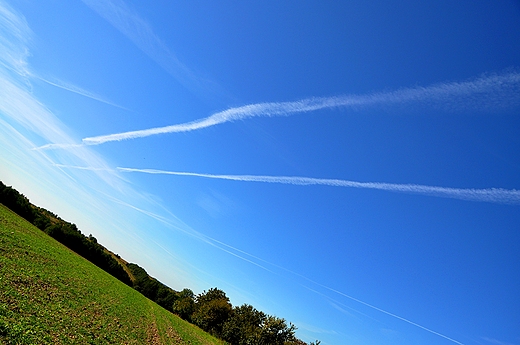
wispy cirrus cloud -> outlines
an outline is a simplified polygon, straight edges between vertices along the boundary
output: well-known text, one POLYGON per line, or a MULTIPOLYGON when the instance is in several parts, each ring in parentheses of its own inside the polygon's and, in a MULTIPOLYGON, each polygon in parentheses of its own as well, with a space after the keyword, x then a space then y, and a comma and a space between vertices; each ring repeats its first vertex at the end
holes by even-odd
POLYGON ((4 68, 9 71, 13 71, 18 75, 24 76, 28 74, 27 63, 27 58, 29 54, 28 44, 32 36, 32 32, 24 16, 20 15, 15 11, 4 1, 0 1, 0 53, 0 62, 4 68))
POLYGON ((247 182, 255 182, 297 185, 320 185, 336 187, 343 187, 369 189, 423 195, 472 201, 497 203, 508 204, 520 204, 520 190, 512 190, 499 188, 477 189, 468 189, 421 185, 415 184, 400 184, 373 182, 361 182, 337 179, 325 179, 304 177, 286 176, 239 175, 220 175, 169 171, 150 169, 141 169, 118 167, 118 171, 154 174, 160 174, 206 178, 247 182))
MULTIPOLYGON (((52 158, 58 158, 71 164, 104 167, 108 167, 102 158, 86 147, 74 146, 75 139, 69 134, 70 130, 39 100, 34 96, 30 82, 30 78, 34 76, 27 61, 30 54, 29 48, 33 33, 23 15, 19 13, 4 1, 0 0, 0 96, 0 115, 4 121, 4 130, 15 138, 22 137, 26 140, 17 140, 21 147, 17 147, 7 139, 3 140, 3 149, 20 152, 22 147, 30 150, 23 153, 24 161, 20 157, 20 162, 29 162, 52 161, 52 158), (56 152, 52 157, 42 152, 35 152, 30 149, 35 147, 34 142, 43 142, 62 142, 67 149, 61 152, 56 152)), ((121 179, 116 177, 117 171, 100 170, 96 174, 101 180, 114 187, 119 188, 121 179)), ((40 168, 42 164, 35 164, 40 168)))
POLYGON ((26 59, 30 56, 29 45, 33 34, 24 16, 4 1, 0 0, 0 96, 0 153, 2 177, 16 182, 21 186, 32 186, 34 195, 46 195, 45 200, 54 199, 70 211, 70 204, 84 204, 78 209, 99 214, 100 210, 109 219, 114 219, 103 201, 94 197, 87 190, 96 188, 110 190, 116 194, 123 193, 127 197, 132 194, 137 200, 139 194, 128 187, 120 173, 110 169, 104 159, 87 147, 73 146, 74 138, 69 134, 70 130, 31 92, 30 77, 34 76, 26 59), (52 154, 34 150, 35 142, 64 142, 68 149, 52 154), (96 171, 92 174, 78 173, 65 170, 64 165, 53 165, 54 160, 72 165, 96 167, 96 171))
MULTIPOLYGON (((52 210, 66 219, 73 220, 80 228, 102 236, 109 247, 128 253, 142 253, 144 247, 157 249, 150 240, 139 235, 143 230, 136 225, 143 213, 147 215, 146 221, 153 219, 161 222, 160 216, 152 217, 154 213, 146 210, 157 208, 149 199, 125 180, 121 173, 109 168, 105 158, 84 145, 73 145, 75 139, 65 124, 32 93, 31 79, 35 76, 26 60, 30 54, 29 45, 33 34, 24 16, 4 1, 0 0, 0 177, 4 183, 13 185, 30 198, 33 203, 52 210), (40 142, 57 142, 64 143, 64 150, 53 152, 46 152, 34 149, 40 142), (88 169, 69 170, 68 166, 88 166, 88 169), (118 203, 117 200, 125 200, 125 204, 118 203)), ((68 85, 70 91, 90 96, 94 94, 68 85)), ((190 274, 186 272, 186 279, 191 280, 190 274)))
POLYGON ((163 41, 157 36, 149 23, 143 18, 123 0, 81 0, 85 4, 107 21, 131 41, 144 53, 154 61, 186 88, 197 94, 203 93, 205 97, 213 93, 220 93, 220 87, 215 83, 206 78, 200 76, 178 59, 175 53, 171 51, 163 41))
POLYGON ((57 78, 43 77, 30 70, 27 59, 30 55, 29 45, 33 34, 24 16, 17 13, 4 2, 0 1, 0 31, 2 34, 0 37, 0 50, 2 53, 0 56, 0 63, 4 68, 4 73, 9 72, 14 73, 13 77, 27 86, 29 78, 38 79, 50 85, 84 96, 106 104, 127 110, 126 108, 114 103, 99 95, 57 78))

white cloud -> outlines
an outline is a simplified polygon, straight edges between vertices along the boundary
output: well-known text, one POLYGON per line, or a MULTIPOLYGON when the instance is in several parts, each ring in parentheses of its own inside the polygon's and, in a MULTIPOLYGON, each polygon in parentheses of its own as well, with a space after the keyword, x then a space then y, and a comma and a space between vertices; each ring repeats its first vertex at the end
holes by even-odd
POLYGON ((118 170, 126 172, 134 172, 152 174, 163 174, 181 176, 186 176, 247 182, 253 182, 274 183, 296 185, 322 185, 336 187, 342 187, 370 189, 424 195, 472 201, 512 204, 520 204, 520 191, 497 188, 481 189, 467 189, 420 185, 414 184, 400 184, 373 182, 363 182, 335 179, 324 179, 304 177, 272 176, 250 175, 219 175, 182 172, 167 171, 151 169, 140 169, 117 167, 118 170))
POLYGON ((421 102, 443 108, 471 108, 475 110, 493 106, 517 106, 520 102, 520 73, 511 72, 506 74, 486 76, 463 82, 444 83, 425 87, 408 88, 390 92, 375 93, 364 95, 350 95, 334 97, 310 98, 292 102, 277 102, 252 104, 228 109, 199 120, 175 125, 112 134, 86 138, 83 139, 83 143, 89 145, 99 145, 107 142, 127 140, 162 134, 193 131, 225 123, 256 117, 269 117, 288 116, 300 113, 307 113, 322 109, 343 108, 353 110, 374 106, 389 107, 395 105, 406 105, 421 102))

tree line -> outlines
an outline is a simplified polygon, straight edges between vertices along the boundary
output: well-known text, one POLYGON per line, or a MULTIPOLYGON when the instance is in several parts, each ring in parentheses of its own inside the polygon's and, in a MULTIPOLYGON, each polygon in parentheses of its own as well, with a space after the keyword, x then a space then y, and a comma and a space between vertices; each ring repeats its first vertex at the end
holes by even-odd
MULTIPOLYGON (((179 298, 173 303, 173 312, 182 318, 198 326, 207 332, 233 345, 308 345, 295 336, 296 327, 291 323, 287 324, 284 319, 266 314, 247 304, 233 307, 223 290, 213 288, 196 296, 190 289, 185 289, 179 292, 179 298)), ((311 345, 319 345, 319 341, 308 344, 311 345)))
POLYGON ((207 332, 233 345, 319 345, 319 341, 308 344, 299 339, 295 335, 296 327, 291 323, 287 324, 286 320, 266 314, 247 304, 240 306, 233 306, 223 290, 213 288, 196 295, 189 289, 178 291, 174 290, 148 275, 143 268, 133 263, 125 263, 99 243, 94 236, 82 234, 75 224, 67 222, 51 212, 30 203, 29 199, 13 188, 0 181, 0 203, 7 207, 67 247, 166 309, 178 315, 183 319, 196 325, 207 332))
POLYGON ((8 187, 0 181, 0 202, 11 210, 78 254, 115 277, 127 285, 132 286, 132 282, 128 274, 122 266, 107 249, 97 242, 97 241, 92 235, 88 236, 83 235, 76 225, 65 221, 49 211, 31 204, 27 198, 12 187, 8 187))

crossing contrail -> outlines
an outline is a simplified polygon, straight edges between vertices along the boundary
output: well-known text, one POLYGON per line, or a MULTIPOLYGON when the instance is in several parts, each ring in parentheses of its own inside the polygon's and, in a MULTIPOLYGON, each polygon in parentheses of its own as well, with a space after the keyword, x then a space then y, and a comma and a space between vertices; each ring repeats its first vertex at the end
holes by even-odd
POLYGON ((274 183, 296 185, 323 185, 337 187, 345 187, 381 190, 395 192, 424 195, 472 201, 497 203, 506 204, 520 204, 520 190, 496 188, 476 189, 454 188, 413 184, 402 184, 371 182, 361 182, 337 179, 325 179, 304 177, 288 176, 239 175, 220 175, 169 171, 150 169, 141 169, 118 167, 118 171, 154 174, 163 174, 181 176, 186 176, 247 182, 253 182, 274 183))
POLYGON ((404 104, 415 102, 428 102, 448 107, 476 107, 475 103, 482 107, 486 107, 486 101, 490 105, 516 103, 520 103, 520 73, 512 72, 511 73, 482 77, 468 81, 462 82, 443 83, 426 87, 406 88, 390 92, 384 92, 361 95, 351 95, 332 97, 309 98, 291 102, 280 102, 260 103, 231 108, 214 114, 205 118, 189 122, 173 125, 84 138, 83 143, 87 145, 99 145, 107 142, 127 140, 162 134, 193 131, 225 123, 256 117, 273 117, 288 116, 299 113, 305 113, 323 109, 346 108, 356 109, 371 106, 386 106, 404 104))

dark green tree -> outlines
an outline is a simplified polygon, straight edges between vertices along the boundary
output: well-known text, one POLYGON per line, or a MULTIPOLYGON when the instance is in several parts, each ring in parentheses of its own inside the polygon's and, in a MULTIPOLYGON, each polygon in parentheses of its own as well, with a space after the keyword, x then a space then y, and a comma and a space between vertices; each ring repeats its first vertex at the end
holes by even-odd
POLYGON ((141 267, 134 263, 130 263, 126 265, 134 277, 133 287, 138 291, 148 298, 157 303, 166 309, 172 311, 173 305, 178 297, 177 292, 155 279, 149 276, 147 272, 141 267))
POLYGON ((195 296, 192 290, 186 288, 181 291, 177 293, 177 298, 173 304, 172 308, 174 313, 175 313, 183 319, 187 321, 191 322, 191 317, 195 310, 195 296))
POLYGON ((198 326, 209 333, 221 338, 223 325, 231 315, 232 311, 232 306, 229 299, 223 291, 213 287, 212 289, 197 296, 196 300, 195 311, 192 316, 192 321, 198 326))
POLYGON ((29 201, 29 199, 15 189, 0 182, 0 203, 4 205, 23 218, 32 223, 36 217, 36 214, 32 205, 29 201))
POLYGON ((296 328, 292 323, 288 326, 285 320, 283 319, 272 316, 267 316, 262 325, 260 330, 260 334, 259 338, 258 345, 283 345, 287 342, 296 341, 295 332, 296 328))
POLYGON ((241 306, 233 308, 233 311, 231 316, 224 324, 222 332, 222 338, 232 345, 245 345, 256 344, 260 335, 260 328, 266 317, 266 316, 263 312, 259 311, 250 305, 245 304, 241 306))

